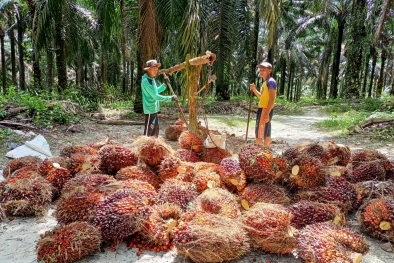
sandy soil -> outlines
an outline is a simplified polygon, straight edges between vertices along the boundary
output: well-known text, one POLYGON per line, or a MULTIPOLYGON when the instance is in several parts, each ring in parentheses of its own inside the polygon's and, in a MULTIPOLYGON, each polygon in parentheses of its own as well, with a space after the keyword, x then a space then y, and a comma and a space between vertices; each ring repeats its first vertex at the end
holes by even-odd
MULTIPOLYGON (((365 138, 358 136, 353 136, 346 139, 334 137, 317 129, 313 125, 316 121, 327 117, 318 109, 310 109, 302 116, 287 116, 275 115, 272 125, 273 149, 279 154, 290 146, 307 141, 322 142, 330 140, 347 145, 353 150, 365 148, 378 150, 394 161, 393 145, 385 142, 372 142, 365 138)), ((0 263, 26 263, 37 262, 35 250, 36 243, 39 238, 39 234, 52 229, 57 223, 53 215, 53 207, 44 218, 16 218, 12 221, 7 219, 0 224, 0 263)), ((102 140, 107 136, 127 146, 138 136, 142 133, 142 125, 130 126, 100 125, 91 120, 86 120, 80 124, 56 129, 41 133, 47 138, 53 155, 58 155, 61 146, 81 144, 102 140)), ((180 256, 174 251, 163 253, 144 252, 141 256, 136 256, 137 249, 128 250, 124 243, 118 247, 116 252, 111 252, 107 247, 104 252, 97 252, 93 255, 83 259, 77 262, 89 263, 126 262, 178 263, 191 261, 180 256)), ((229 125, 219 120, 229 118, 229 115, 219 116, 212 116, 208 117, 209 129, 221 131, 225 131, 234 136, 229 136, 226 143, 227 147, 235 153, 245 144, 246 126, 246 114, 241 114, 230 118, 239 120, 238 125, 229 125)), ((269 254, 259 251, 253 251, 238 259, 230 262, 237 263, 257 262, 266 263, 294 263, 303 261, 294 255, 280 256, 269 254)), ((385 251, 380 247, 383 243, 368 237, 367 239, 370 244, 370 250, 363 258, 362 263, 394 263, 394 253, 385 251)), ((161 118, 161 134, 163 138, 166 125, 173 123, 178 117, 164 114, 161 118)), ((248 143, 253 141, 254 115, 252 114, 249 130, 248 143)), ((348 225, 356 230, 358 225, 353 215, 349 215, 348 225)), ((0 158, 0 169, 2 170, 8 161, 3 154, 0 158)), ((3 142, 1 146, 3 153, 7 150, 3 142)), ((176 149, 178 143, 169 143, 176 149)), ((5 179, 0 174, 0 181, 5 179)))

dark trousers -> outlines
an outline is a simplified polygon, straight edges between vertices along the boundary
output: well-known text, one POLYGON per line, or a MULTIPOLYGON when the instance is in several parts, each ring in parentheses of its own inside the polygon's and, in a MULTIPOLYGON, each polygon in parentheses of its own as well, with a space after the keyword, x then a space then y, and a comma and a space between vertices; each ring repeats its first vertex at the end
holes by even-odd
MULTIPOLYGON (((264 134, 264 139, 267 137, 271 137, 271 122, 273 115, 273 109, 272 109, 269 114, 269 123, 268 121, 265 125, 264 134)), ((256 121, 255 134, 256 138, 258 138, 258 132, 260 121, 260 120, 262 113, 263 108, 258 108, 256 117, 256 121)))
POLYGON ((145 136, 151 136, 158 137, 159 133, 159 127, 158 114, 156 113, 152 114, 145 114, 145 118, 144 133, 145 136))

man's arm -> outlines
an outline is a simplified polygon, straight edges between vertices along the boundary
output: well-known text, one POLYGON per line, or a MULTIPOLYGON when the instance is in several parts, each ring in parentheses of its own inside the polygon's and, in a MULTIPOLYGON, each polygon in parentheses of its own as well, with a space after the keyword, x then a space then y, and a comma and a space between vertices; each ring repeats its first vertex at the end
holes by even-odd
POLYGON ((269 94, 269 99, 268 103, 267 108, 264 108, 262 112, 262 119, 263 119, 265 123, 269 122, 269 114, 274 106, 275 102, 276 94, 276 89, 270 89, 268 90, 269 94))
POLYGON ((251 83, 250 85, 250 89, 259 99, 261 95, 261 93, 259 91, 258 92, 254 83, 251 83))
POLYGON ((172 99, 172 97, 170 96, 163 96, 159 94, 154 86, 155 85, 150 84, 148 80, 146 79, 144 79, 141 84, 143 90, 147 92, 153 99, 160 101, 171 101, 172 99))

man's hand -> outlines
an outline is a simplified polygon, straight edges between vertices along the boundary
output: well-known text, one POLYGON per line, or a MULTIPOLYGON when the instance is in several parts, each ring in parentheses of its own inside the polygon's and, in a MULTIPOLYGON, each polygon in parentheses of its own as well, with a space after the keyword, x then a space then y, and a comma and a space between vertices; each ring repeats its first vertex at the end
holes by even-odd
POLYGON ((256 89, 256 87, 254 83, 251 83, 250 86, 250 91, 254 92, 256 89))
POLYGON ((178 101, 178 97, 175 95, 173 95, 171 99, 173 101, 178 101))

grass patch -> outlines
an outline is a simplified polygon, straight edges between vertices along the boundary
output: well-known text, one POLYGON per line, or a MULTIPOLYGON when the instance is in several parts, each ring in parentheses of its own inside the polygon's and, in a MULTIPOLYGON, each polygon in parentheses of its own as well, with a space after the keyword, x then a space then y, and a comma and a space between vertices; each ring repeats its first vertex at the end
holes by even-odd
POLYGON ((225 124, 230 127, 234 127, 243 126, 243 124, 246 128, 247 122, 247 120, 246 119, 228 118, 217 118, 218 122, 225 124))
POLYGON ((349 111, 344 113, 338 114, 340 113, 331 114, 331 118, 317 122, 315 125, 320 128, 328 131, 333 133, 342 135, 346 137, 348 133, 350 127, 352 127, 364 121, 370 114, 366 112, 349 111))

